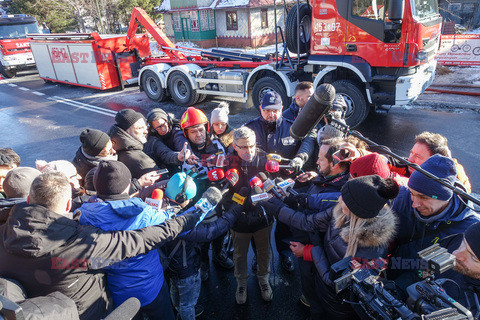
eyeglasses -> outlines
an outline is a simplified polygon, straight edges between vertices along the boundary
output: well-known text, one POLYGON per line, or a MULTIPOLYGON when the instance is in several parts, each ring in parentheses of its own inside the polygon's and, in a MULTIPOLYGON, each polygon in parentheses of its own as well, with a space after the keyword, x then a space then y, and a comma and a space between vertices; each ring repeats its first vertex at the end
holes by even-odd
POLYGON ((167 122, 164 123, 154 128, 154 130, 159 131, 157 130, 162 129, 164 131, 168 130, 168 126, 167 122))
POLYGON ((253 149, 257 146, 256 145, 240 146, 236 144, 235 144, 239 149, 244 150, 253 149))

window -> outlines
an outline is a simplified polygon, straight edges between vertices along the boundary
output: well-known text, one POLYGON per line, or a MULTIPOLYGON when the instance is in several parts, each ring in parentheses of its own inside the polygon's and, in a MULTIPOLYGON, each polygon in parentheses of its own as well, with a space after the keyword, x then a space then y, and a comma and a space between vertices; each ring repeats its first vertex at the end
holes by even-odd
POLYGON ((352 14, 361 17, 376 20, 385 20, 385 0, 354 0, 353 3, 352 14))
POLYGON ((174 30, 177 32, 181 32, 182 30, 180 15, 179 13, 175 13, 173 14, 173 18, 174 30))
POLYGON ((207 10, 201 10, 200 13, 200 21, 201 29, 202 31, 209 30, 208 22, 208 15, 207 10))
POLYGON ((192 11, 190 12, 191 26, 191 31, 197 32, 200 31, 199 26, 199 24, 198 15, 196 11, 192 11))
POLYGON ((235 11, 227 11, 226 14, 226 24, 227 30, 238 30, 237 12, 235 11))
POLYGON ((263 29, 268 28, 268 9, 264 8, 266 9, 261 9, 260 13, 261 19, 261 28, 263 29))
POLYGON ((210 30, 214 30, 215 28, 215 13, 212 9, 210 12, 209 10, 209 24, 210 30))

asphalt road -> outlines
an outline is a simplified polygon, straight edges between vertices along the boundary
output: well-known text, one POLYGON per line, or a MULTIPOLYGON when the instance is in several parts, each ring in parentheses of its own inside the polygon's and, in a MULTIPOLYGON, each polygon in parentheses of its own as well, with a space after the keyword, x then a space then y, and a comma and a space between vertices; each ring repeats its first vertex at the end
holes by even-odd
MULTIPOLYGON (((88 127, 106 131, 114 122, 114 113, 124 108, 132 108, 145 114, 154 107, 160 107, 180 118, 184 110, 170 102, 159 104, 151 101, 135 87, 130 87, 121 92, 115 91, 105 92, 59 84, 45 83, 34 73, 22 73, 20 77, 10 80, 0 80, 0 147, 5 146, 13 148, 21 157, 23 166, 33 166, 36 159, 51 161, 60 159, 71 160, 80 144, 78 137, 81 131, 88 127)), ((367 119, 357 130, 374 141, 387 146, 400 155, 407 157, 415 135, 426 130, 443 134, 447 137, 454 156, 463 164, 472 184, 474 192, 480 192, 480 154, 477 149, 480 133, 480 115, 478 111, 450 108, 433 108, 420 100, 415 107, 401 107, 393 108, 387 113, 371 113, 367 119)), ((298 275, 284 273, 278 264, 278 257, 274 249, 275 258, 273 265, 274 301, 270 303, 262 302, 255 276, 250 277, 248 303, 244 306, 236 306, 234 296, 236 283, 232 272, 211 267, 209 280, 203 285, 200 303, 205 305, 205 319, 304 319, 309 311, 299 304, 300 286, 298 275)), ((237 127, 259 114, 254 108, 247 108, 242 104, 236 103, 231 106, 230 122, 232 126, 237 127)), ((200 106, 208 115, 213 108, 217 106, 218 101, 210 101, 200 106)))

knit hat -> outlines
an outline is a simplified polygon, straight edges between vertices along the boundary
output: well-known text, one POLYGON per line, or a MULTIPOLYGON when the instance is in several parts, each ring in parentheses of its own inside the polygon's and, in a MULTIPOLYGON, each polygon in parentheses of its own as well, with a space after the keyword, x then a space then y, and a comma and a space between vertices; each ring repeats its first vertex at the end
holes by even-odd
POLYGON ((363 176, 376 174, 385 179, 389 177, 391 173, 389 168, 385 160, 377 153, 372 153, 358 158, 351 163, 350 169, 350 173, 354 178, 363 176))
POLYGON ((162 119, 166 121, 168 123, 170 122, 170 118, 169 116, 163 109, 159 108, 153 108, 147 115, 147 121, 150 126, 152 122, 156 120, 162 119))
POLYGON ((8 172, 3 182, 3 188, 7 198, 26 198, 29 193, 31 185, 34 179, 42 173, 38 170, 33 168, 27 167, 17 167, 8 172))
POLYGON ((132 177, 130 172, 128 168, 122 162, 116 161, 110 160, 112 161, 101 161, 97 167, 94 174, 93 181, 94 186, 98 197, 122 194, 125 190, 130 184, 132 177))
MULTIPOLYGON (((446 201, 450 200, 453 194, 452 190, 415 170, 411 175, 408 182, 408 187, 431 198, 446 201)), ((427 159, 420 167, 425 170, 443 180, 453 185, 456 179, 457 172, 456 169, 455 162, 450 158, 436 154, 427 159)))
POLYGON ((480 259, 480 222, 478 222, 468 227, 464 234, 465 235, 465 239, 468 244, 475 255, 476 255, 477 259, 480 259))
POLYGON ((224 107, 219 107, 212 110, 211 115, 210 122, 211 124, 219 122, 228 123, 229 118, 228 120, 229 109, 224 107))
POLYGON ((280 95, 277 92, 273 91, 269 91, 264 94, 264 95, 262 99, 261 106, 262 110, 282 110, 283 106, 282 99, 280 95))
MULTIPOLYGON (((178 194, 182 192, 183 188, 186 178, 186 172, 180 172, 173 175, 169 180, 166 187, 164 195, 168 198, 174 200, 178 194)), ((186 199, 191 199, 195 197, 197 192, 197 187, 193 179, 190 178, 185 191, 186 199)))
POLYGON ((129 128, 140 119, 144 118, 144 117, 141 113, 137 112, 132 109, 124 109, 116 113, 115 120, 117 124, 121 129, 126 130, 129 128))
POLYGON ((82 149, 89 155, 94 157, 98 155, 105 147, 110 139, 110 137, 105 133, 99 130, 93 129, 85 129, 80 135, 80 140, 82 145, 82 149))
POLYGON ((68 178, 69 178, 73 177, 77 175, 77 171, 75 167, 71 162, 64 160, 58 160, 50 162, 47 163, 46 161, 42 160, 36 160, 35 163, 37 169, 42 173, 46 173, 52 171, 58 171, 62 173, 68 178))
POLYGON ((377 175, 370 175, 353 179, 346 182, 341 189, 341 195, 343 201, 351 212, 356 216, 360 218, 367 219, 376 217, 380 211, 387 203, 389 199, 395 198, 398 194, 399 188, 396 182, 392 179, 384 179, 377 175))

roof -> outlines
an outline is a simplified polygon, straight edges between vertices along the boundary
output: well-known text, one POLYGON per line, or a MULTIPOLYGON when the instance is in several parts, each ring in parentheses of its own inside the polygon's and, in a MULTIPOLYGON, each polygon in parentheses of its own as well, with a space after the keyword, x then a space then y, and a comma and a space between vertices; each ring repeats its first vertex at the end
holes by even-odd
MULTIPOLYGON (((217 5, 216 3, 215 9, 227 8, 236 7, 248 7, 250 4, 250 0, 218 0, 217 5)), ((273 4, 273 0, 272 0, 272 2, 273 4)))
MULTIPOLYGON (((218 9, 238 7, 260 7, 271 6, 274 4, 274 0, 214 0, 210 6, 194 8, 174 9, 171 8, 171 0, 164 0, 160 6, 153 8, 158 12, 169 12, 186 11, 190 11, 196 9, 218 9)), ((276 0, 278 6, 281 6, 284 2, 280 0, 276 0)), ((293 3, 297 0, 287 0, 286 3, 293 3)))

